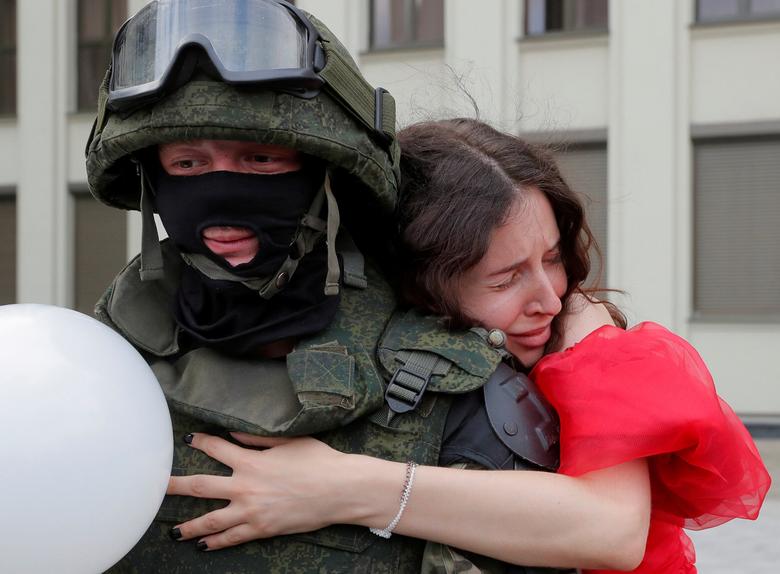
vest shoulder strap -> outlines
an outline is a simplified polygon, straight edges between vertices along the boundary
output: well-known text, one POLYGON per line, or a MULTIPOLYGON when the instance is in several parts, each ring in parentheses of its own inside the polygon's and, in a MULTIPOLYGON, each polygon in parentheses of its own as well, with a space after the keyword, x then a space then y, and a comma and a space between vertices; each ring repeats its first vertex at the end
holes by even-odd
POLYGON ((364 257, 357 247, 348 231, 343 226, 339 231, 336 244, 336 251, 342 257, 343 269, 343 281, 345 285, 360 289, 365 289, 369 286, 365 270, 365 262, 364 257))

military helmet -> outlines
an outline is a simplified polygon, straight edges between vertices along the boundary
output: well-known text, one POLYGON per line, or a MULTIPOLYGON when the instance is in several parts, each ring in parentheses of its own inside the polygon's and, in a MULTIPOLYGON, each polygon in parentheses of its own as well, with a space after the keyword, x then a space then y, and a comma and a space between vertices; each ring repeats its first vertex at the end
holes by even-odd
MULTIPOLYGON (((93 195, 106 204, 125 209, 140 209, 141 183, 136 156, 145 149, 165 142, 199 139, 247 140, 290 147, 326 161, 333 169, 335 179, 347 173, 350 184, 337 192, 341 204, 355 202, 383 215, 393 214, 397 198, 399 149, 395 137, 395 102, 386 90, 369 86, 344 46, 319 20, 282 0, 154 0, 126 23, 115 38, 111 65, 99 89, 97 117, 86 148, 88 183, 93 195), (266 53, 257 46, 244 46, 249 37, 278 43, 278 34, 246 34, 236 38, 222 30, 220 38, 214 38, 220 25, 247 26, 248 7, 273 16, 283 10, 301 35, 295 58, 275 62, 262 55, 258 61, 245 64, 251 53, 266 53), (178 24, 185 19, 170 12, 175 8, 191 10, 196 3, 200 9, 212 8, 220 13, 184 26, 179 34, 169 39, 167 53, 155 31, 173 29, 160 20, 168 18, 178 24), (199 61, 209 64, 176 83, 171 77, 181 73, 181 62, 187 52, 200 52, 199 61), (138 56, 143 43, 158 43, 144 54, 155 54, 146 61, 138 56), (167 60, 167 68, 159 62, 161 52, 167 60), (123 52, 134 50, 129 58, 123 52)), ((269 46, 279 53, 279 45, 269 46)))

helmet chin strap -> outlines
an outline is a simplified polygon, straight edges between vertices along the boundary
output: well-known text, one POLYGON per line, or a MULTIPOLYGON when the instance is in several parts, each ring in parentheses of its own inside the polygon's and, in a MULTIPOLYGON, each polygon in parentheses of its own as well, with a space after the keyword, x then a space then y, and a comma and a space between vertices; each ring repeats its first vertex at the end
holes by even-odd
MULTIPOLYGON (((325 295, 331 296, 339 294, 340 269, 336 252, 336 239, 340 223, 340 218, 337 203, 331 189, 329 174, 326 172, 324 183, 312 202, 307 212, 301 219, 293 243, 296 247, 296 257, 289 255, 276 272, 268 276, 249 279, 239 276, 223 268, 207 257, 201 254, 181 252, 181 256, 186 263, 210 279, 238 282, 255 291, 264 299, 269 299, 284 289, 292 278, 301 259, 315 248, 323 233, 326 235, 328 267, 324 289, 325 295), (325 200, 327 203, 327 222, 319 218, 325 200)), ((163 275, 163 261, 153 214, 153 207, 151 197, 151 184, 139 162, 141 181, 142 243, 141 266, 141 277, 142 281, 162 279, 163 275)))
POLYGON ((141 182, 141 192, 140 209, 142 217, 142 241, 140 275, 142 281, 150 281, 162 279, 164 275, 162 254, 156 224, 154 220, 154 208, 152 200, 152 186, 142 164, 138 162, 137 167, 141 182))

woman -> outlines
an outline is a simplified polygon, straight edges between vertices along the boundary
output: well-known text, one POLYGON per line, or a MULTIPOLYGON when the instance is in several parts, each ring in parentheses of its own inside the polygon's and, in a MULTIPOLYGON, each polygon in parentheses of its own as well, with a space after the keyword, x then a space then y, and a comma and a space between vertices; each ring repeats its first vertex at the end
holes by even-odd
MULTIPOLYGON (((382 529, 399 516, 394 532, 446 544, 512 563, 545 566, 626 569, 637 567, 644 553, 650 509, 650 492, 646 462, 639 457, 573 477, 536 472, 490 472, 428 467, 419 468, 410 479, 405 464, 341 454, 312 439, 274 440, 235 434, 238 440, 254 446, 276 446, 263 452, 251 452, 213 437, 198 434, 189 437, 190 443, 234 468, 232 479, 203 480, 193 476, 172 479, 170 493, 191 492, 194 480, 205 497, 231 499, 230 513, 242 516, 239 526, 228 526, 215 514, 179 525, 180 540, 199 538, 210 551, 251 539, 310 530, 329 524, 348 523, 382 529), (402 483, 408 499, 399 513, 398 496, 402 483)), ((418 125, 401 132, 406 193, 401 222, 411 264, 407 291, 412 303, 448 317, 453 327, 485 326, 506 331, 507 349, 521 366, 531 367, 546 351, 575 341, 582 335, 610 320, 602 307, 588 303, 582 296, 572 297, 588 273, 588 232, 582 220, 582 208, 551 162, 518 140, 467 120, 418 125), (575 308, 563 322, 566 306, 575 308)))
MULTIPOLYGON (((412 268, 407 280, 407 297, 429 311, 449 317, 454 326, 481 325, 506 331, 509 351, 526 367, 532 367, 545 351, 568 347, 588 333, 582 315, 597 316, 597 307, 585 300, 580 289, 588 270, 586 250, 591 237, 574 197, 549 156, 521 140, 474 120, 461 119, 419 124, 402 132, 406 178, 402 226, 412 268), (557 342, 549 333, 565 319, 560 300, 579 307, 581 316, 564 328, 564 340, 557 342), (448 209, 455 221, 437 215, 448 209), (490 230, 488 239, 478 230, 490 230), (545 309, 555 320, 544 318, 545 309)), ((736 516, 755 517, 760 503, 753 497, 764 495, 770 481, 747 432, 728 406, 717 398, 709 373, 697 353, 688 344, 657 325, 643 324, 627 332, 611 326, 600 329, 570 351, 547 356, 531 374, 561 415, 561 472, 576 475, 626 461, 649 457, 652 480, 653 514, 646 554, 638 572, 692 572, 695 555, 680 527, 711 527, 736 516)), ((612 313, 625 328, 623 316, 612 306, 612 313)))

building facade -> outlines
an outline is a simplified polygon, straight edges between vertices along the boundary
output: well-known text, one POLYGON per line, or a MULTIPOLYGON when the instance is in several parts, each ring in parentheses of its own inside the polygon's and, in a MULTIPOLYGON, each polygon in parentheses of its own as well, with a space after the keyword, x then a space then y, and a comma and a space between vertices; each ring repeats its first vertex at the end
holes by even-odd
MULTIPOLYGON (((400 126, 421 119, 478 114, 501 128, 555 147, 564 173, 587 198, 590 220, 604 252, 602 283, 623 292, 611 294, 634 322, 654 319, 692 341, 710 366, 720 391, 741 415, 780 420, 780 364, 773 359, 780 346, 780 70, 780 0, 321 0, 298 0, 296 5, 317 15, 344 41, 371 82, 389 89, 397 99, 400 126)), ((87 193, 83 150, 92 122, 96 87, 106 63, 112 34, 125 17, 144 6, 144 0, 0 0, 0 303, 31 302, 58 304, 88 311, 113 273, 140 248, 140 219, 99 205, 87 193)))

